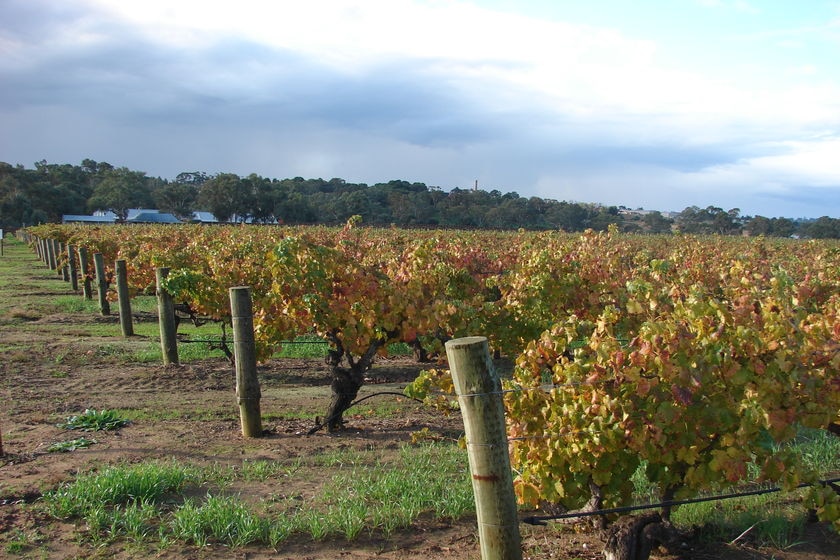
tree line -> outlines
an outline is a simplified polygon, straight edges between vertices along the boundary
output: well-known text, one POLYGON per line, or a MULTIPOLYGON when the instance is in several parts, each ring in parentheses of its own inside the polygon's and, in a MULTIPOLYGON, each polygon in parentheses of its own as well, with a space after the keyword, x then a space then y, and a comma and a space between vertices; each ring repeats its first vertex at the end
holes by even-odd
POLYGON ((338 225, 359 214, 365 224, 379 226, 460 228, 465 229, 510 229, 583 231, 587 229, 605 230, 613 223, 626 232, 655 233, 680 232, 696 234, 755 235, 787 237, 840 238, 840 220, 826 216, 813 220, 741 215, 740 210, 692 206, 671 217, 656 211, 521 196, 514 192, 455 188, 448 192, 425 183, 396 180, 372 185, 348 182, 342 179, 267 178, 253 173, 244 177, 231 173, 208 174, 200 171, 179 173, 173 180, 147 176, 145 172, 86 159, 79 165, 36 162, 33 169, 0 161, 0 228, 12 230, 18 227, 61 221, 64 214, 83 214, 98 210, 110 210, 123 222, 130 208, 155 208, 189 221, 196 210, 209 211, 221 222, 242 221, 265 223, 338 225))

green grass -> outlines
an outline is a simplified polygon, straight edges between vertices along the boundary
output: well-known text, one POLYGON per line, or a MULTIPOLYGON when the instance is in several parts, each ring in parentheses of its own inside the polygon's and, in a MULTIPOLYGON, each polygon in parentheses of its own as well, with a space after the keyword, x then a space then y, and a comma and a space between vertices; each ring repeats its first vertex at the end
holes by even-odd
POLYGON ((147 407, 140 408, 132 408, 120 409, 116 412, 122 417, 133 422, 148 420, 157 421, 188 420, 192 422, 223 421, 239 421, 239 412, 234 408, 230 407, 224 410, 217 410, 204 408, 177 410, 170 408, 164 408, 160 409, 147 407))
POLYGON ((345 453, 344 461, 337 461, 337 453, 307 458, 298 458, 288 463, 265 461, 244 462, 240 467, 196 467, 174 462, 153 462, 109 467, 99 471, 80 475, 73 481, 45 494, 42 508, 58 519, 83 519, 87 528, 86 538, 96 545, 122 539, 164 546, 175 541, 201 546, 216 542, 234 548, 252 544, 263 544, 276 547, 292 535, 301 534, 316 540, 331 538, 355 539, 364 533, 389 536, 398 530, 407 528, 421 516, 428 515, 438 519, 456 519, 474 510, 472 491, 467 473, 466 454, 454 444, 434 444, 418 446, 403 446, 392 461, 378 460, 376 452, 345 453), (313 498, 303 502, 293 495, 272 495, 263 497, 255 504, 225 489, 270 480, 284 480, 280 488, 297 480, 311 481, 311 467, 321 467, 328 464, 333 472, 313 498))
POLYGON ((174 511, 169 525, 174 538, 199 546, 205 546, 210 541, 230 546, 235 548, 254 543, 267 543, 271 521, 257 515, 239 499, 231 496, 214 496, 209 494, 201 501, 189 499, 174 511))
POLYGON ((260 482, 272 479, 293 476, 303 465, 303 459, 298 457, 290 464, 285 464, 280 462, 264 460, 248 461, 244 461, 239 471, 239 478, 247 482, 252 481, 256 481, 260 482))
POLYGON ((97 300, 87 300, 79 295, 62 295, 54 298, 53 301, 56 312, 72 314, 80 313, 95 314, 99 314, 99 306, 97 300))
MULTIPOLYGON (((311 335, 303 335, 283 344, 279 352, 275 353, 274 358, 300 358, 304 359, 313 358, 323 358, 327 356, 328 346, 325 340, 317 336, 311 335)), ((410 355, 414 352, 406 343, 396 343, 388 345, 388 351, 391 356, 403 356, 410 355)))
POLYGON ((719 542, 731 542, 746 532, 750 540, 760 546, 769 546, 779 549, 785 549, 801 541, 803 532, 808 516, 800 504, 785 497, 774 495, 760 495, 720 501, 686 505, 676 508, 672 514, 672 522, 678 527, 688 528, 695 527, 702 538, 719 542))
POLYGON ((108 467, 101 471, 81 475, 72 482, 44 495, 44 499, 48 512, 55 517, 64 518, 77 516, 86 517, 96 513, 99 508, 125 504, 149 502, 159 502, 168 495, 179 492, 188 483, 196 483, 201 480, 198 469, 178 463, 168 463, 148 462, 135 465, 108 467))
MULTIPOLYGON (((759 545, 784 549, 800 541, 809 515, 796 499, 802 492, 793 494, 775 493, 684 505, 674 508, 671 518, 675 525, 684 529, 699 528, 699 533, 709 540, 728 542, 747 532, 744 536, 759 545)), ((795 440, 787 445, 800 460, 803 468, 818 473, 822 477, 833 477, 840 473, 840 439, 824 430, 802 429, 795 440)), ((656 503, 660 500, 658 488, 647 480, 642 465, 632 477, 636 488, 635 499, 638 503, 656 503)), ((757 477, 757 469, 752 469, 753 476, 757 477)))
POLYGON ((25 531, 20 529, 15 529, 7 538, 4 547, 6 553, 14 556, 27 554, 27 558, 32 549, 38 547, 44 540, 44 536, 35 529, 25 531))
POLYGON ((791 445, 794 449, 805 467, 824 474, 832 472, 840 472, 840 438, 824 430, 801 430, 797 437, 791 445))

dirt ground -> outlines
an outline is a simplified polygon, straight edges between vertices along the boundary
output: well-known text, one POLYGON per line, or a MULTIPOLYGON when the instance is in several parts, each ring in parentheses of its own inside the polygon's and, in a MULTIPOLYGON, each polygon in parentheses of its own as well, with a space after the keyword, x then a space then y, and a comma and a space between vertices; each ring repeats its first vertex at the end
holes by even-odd
MULTIPOLYGON (((58 313, 48 307, 50 298, 71 293, 69 286, 33 258, 8 251, 0 261, 0 281, 9 272, 10 259, 25 258, 32 260, 26 276, 0 282, 0 338, 0 426, 4 456, 0 458, 0 557, 66 559, 77 558, 264 559, 467 559, 480 557, 474 517, 450 523, 425 520, 387 540, 365 535, 351 542, 341 539, 315 541, 302 535, 283 544, 280 550, 252 547, 234 550, 216 545, 202 548, 180 545, 142 551, 119 542, 98 548, 85 543, 83 523, 55 521, 37 507, 39 496, 78 473, 115 463, 170 458, 192 463, 240 465, 244 460, 289 460, 331 450, 372 450, 385 456, 411 440, 411 434, 425 428, 444 437, 457 437, 462 427, 460 416, 445 417, 406 400, 390 413, 378 413, 363 406, 348 413, 348 429, 337 435, 304 435, 328 404, 328 369, 321 360, 280 359, 260 367, 265 438, 241 438, 234 398, 233 367, 221 357, 180 366, 124 363, 118 356, 127 348, 149 344, 151 339, 85 336, 87 326, 97 322, 116 322, 118 318, 79 313, 58 313), (56 423, 87 408, 137 411, 143 418, 118 431, 92 433, 98 444, 68 453, 47 453, 46 447, 69 437, 56 423), (36 535, 31 545, 11 554, 6 544, 20 534, 36 535), (29 280, 38 284, 37 294, 21 292, 29 280)), ((656 551, 654 558, 671 560, 732 559, 824 560, 840 559, 840 539, 823 525, 812 524, 801 543, 786 550, 757 549, 746 538, 733 545, 696 542, 688 538, 679 551, 656 551)), ((522 525, 524 558, 530 559, 601 559, 603 543, 598 533, 579 529, 522 525)), ((380 361, 372 372, 373 381, 363 388, 362 395, 383 391, 399 391, 423 367, 405 358, 380 361)), ((257 495, 269 493, 284 481, 271 481, 242 490, 257 495)), ((313 495, 314 488, 298 488, 302 498, 313 495)))

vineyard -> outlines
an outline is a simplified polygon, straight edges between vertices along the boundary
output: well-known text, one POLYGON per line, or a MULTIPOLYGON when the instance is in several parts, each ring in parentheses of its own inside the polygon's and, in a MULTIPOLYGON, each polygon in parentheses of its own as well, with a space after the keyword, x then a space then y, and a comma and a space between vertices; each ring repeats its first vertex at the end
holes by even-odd
MULTIPOLYGON (((819 518, 840 528, 840 495, 789 450, 801 428, 838 430, 840 403, 840 245, 830 241, 684 236, 628 236, 612 231, 601 233, 465 232, 366 228, 351 219, 344 228, 220 226, 41 226, 27 230, 32 239, 49 239, 102 256, 110 279, 116 260, 125 260, 130 294, 154 294, 158 268, 170 269, 163 286, 176 302, 195 316, 230 323, 228 288, 249 285, 253 295, 255 337, 259 359, 267 360, 303 334, 328 342, 333 398, 323 415, 329 432, 341 431, 345 414, 375 362, 396 342, 410 346, 419 361, 440 361, 444 342, 462 336, 485 335, 493 352, 516 363, 503 385, 515 490, 522 505, 568 509, 624 506, 632 490, 631 476, 643 466, 664 502, 734 486, 749 476, 791 490, 803 483, 813 483, 803 499, 819 518)), ((451 381, 442 366, 431 363, 406 392, 444 410, 451 408, 451 381)), ((94 278, 92 262, 80 275, 94 278)))

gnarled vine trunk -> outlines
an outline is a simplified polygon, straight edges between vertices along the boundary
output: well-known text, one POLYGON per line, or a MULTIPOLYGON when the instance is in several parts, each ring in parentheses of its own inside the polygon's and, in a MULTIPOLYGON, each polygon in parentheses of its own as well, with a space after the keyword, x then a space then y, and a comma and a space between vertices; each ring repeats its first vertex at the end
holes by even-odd
POLYGON ((356 358, 345 351, 339 339, 335 336, 330 336, 334 348, 329 351, 327 362, 332 368, 333 379, 331 385, 332 398, 323 424, 331 433, 341 429, 344 423, 343 414, 352 404, 355 400, 359 390, 364 383, 365 373, 372 367, 375 356, 379 349, 385 344, 385 340, 374 340, 364 354, 356 358), (341 366, 346 361, 349 367, 341 366))
POLYGON ((343 412, 347 410, 356 398, 359 390, 364 382, 364 371, 353 370, 354 368, 346 368, 338 366, 333 366, 332 372, 333 378, 331 385, 332 398, 326 416, 325 424, 329 432, 334 432, 340 429, 343 425, 343 412))
POLYGON ((643 515, 621 517, 608 528, 604 555, 607 560, 647 560, 654 549, 661 546, 672 553, 685 547, 682 534, 666 519, 657 512, 643 515))

